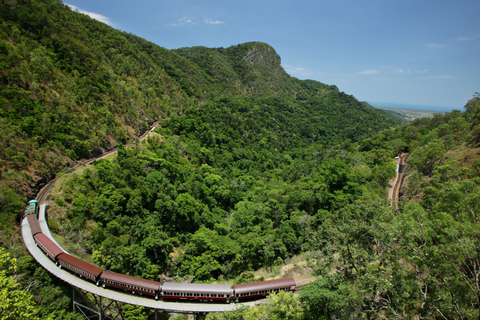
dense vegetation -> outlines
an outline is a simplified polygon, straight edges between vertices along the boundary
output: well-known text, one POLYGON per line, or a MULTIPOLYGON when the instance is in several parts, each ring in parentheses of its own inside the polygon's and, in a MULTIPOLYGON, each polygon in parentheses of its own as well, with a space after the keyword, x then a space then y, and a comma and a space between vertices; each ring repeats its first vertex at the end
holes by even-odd
MULTIPOLYGON (((274 298, 271 305, 208 317, 237 319, 402 318, 478 318, 480 310, 479 235, 480 163, 477 146, 480 141, 480 95, 467 102, 465 113, 455 112, 398 126, 399 121, 330 86, 312 80, 302 81, 286 75, 273 48, 263 43, 248 43, 228 48, 184 48, 170 51, 71 11, 59 1, 45 0, 0 1, 0 172, 0 232, 0 269, 1 295, 22 297, 22 304, 0 302, 0 310, 15 317, 46 318, 76 318, 69 308, 71 290, 36 264, 23 248, 17 223, 27 198, 64 167, 118 145, 118 156, 112 160, 99 160, 78 174, 68 176, 52 204, 50 226, 78 253, 111 270, 152 279, 242 282, 254 279, 253 271, 263 267, 275 276, 294 255, 303 255, 317 278, 296 297, 285 293, 274 298), (394 156, 408 151, 408 173, 398 211, 386 201, 388 182, 395 174, 394 156), (146 142, 125 146, 130 139, 143 133, 155 120, 160 120, 154 133, 146 142)), ((144 319, 150 311, 127 305, 128 319, 144 319)))
MULTIPOLYGON (((224 49, 193 48, 176 50, 168 50, 133 35, 118 31, 85 15, 73 12, 58 0, 20 0, 0 2, 0 99, 1 103, 0 116, 0 168, 4 185, 29 196, 56 173, 63 166, 75 160, 95 155, 143 132, 156 120, 178 114, 193 106, 200 107, 216 98, 276 97, 287 98, 293 102, 292 108, 299 107, 303 114, 302 118, 309 114, 311 105, 318 109, 318 98, 326 109, 324 115, 351 98, 334 87, 311 81, 300 81, 289 76, 280 66, 280 59, 272 47, 262 43, 248 43, 224 49)), ((382 113, 350 101, 349 115, 353 121, 364 116, 382 126, 392 122, 382 113)), ((366 126, 350 124, 350 135, 356 135, 355 130, 366 126)), ((306 128, 308 134, 319 134, 310 128, 306 128)))

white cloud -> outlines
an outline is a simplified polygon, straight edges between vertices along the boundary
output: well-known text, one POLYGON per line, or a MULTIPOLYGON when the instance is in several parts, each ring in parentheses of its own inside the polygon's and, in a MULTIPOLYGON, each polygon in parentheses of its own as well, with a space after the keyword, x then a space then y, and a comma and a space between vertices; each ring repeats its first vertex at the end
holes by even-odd
POLYGON ((301 67, 296 67, 289 65, 285 65, 285 68, 289 70, 292 70, 301 72, 306 71, 306 69, 301 67))
MULTIPOLYGON (((193 25, 197 25, 197 19, 187 14, 185 14, 182 18, 178 19, 178 21, 174 23, 171 23, 170 26, 178 26, 193 25)), ((206 18, 202 21, 206 24, 208 24, 215 25, 222 24, 225 22, 218 20, 214 20, 211 18, 206 18)))
POLYGON ((474 38, 476 37, 461 36, 463 37, 459 37, 455 40, 462 41, 468 41, 476 39, 474 38))
POLYGON ((428 43, 426 46, 429 48, 438 49, 436 48, 441 48, 445 46, 444 44, 434 43, 428 43))
POLYGON ((426 76, 425 79, 449 79, 454 78, 450 75, 438 75, 434 76, 426 76))
POLYGON ((192 25, 196 25, 196 22, 188 15, 184 15, 184 16, 177 21, 177 22, 170 24, 170 26, 175 26, 192 25))
POLYGON ((74 11, 78 11, 80 13, 85 14, 94 19, 104 23, 108 25, 113 26, 113 24, 109 19, 109 18, 105 16, 98 13, 86 11, 79 8, 73 5, 67 4, 65 4, 69 7, 74 11))
POLYGON ((223 21, 215 20, 214 20, 210 18, 206 18, 205 20, 204 18, 204 22, 207 24, 212 24, 214 25, 221 24, 225 23, 223 21))
POLYGON ((296 75, 305 76, 309 75, 309 71, 306 69, 302 67, 297 67, 289 65, 283 65, 283 66, 287 73, 296 75))
POLYGON ((426 69, 419 70, 418 73, 425 73, 429 71, 429 70, 425 68, 426 69))
POLYGON ((376 74, 380 73, 380 71, 372 69, 368 69, 370 70, 360 71, 362 72, 356 72, 359 74, 376 74))

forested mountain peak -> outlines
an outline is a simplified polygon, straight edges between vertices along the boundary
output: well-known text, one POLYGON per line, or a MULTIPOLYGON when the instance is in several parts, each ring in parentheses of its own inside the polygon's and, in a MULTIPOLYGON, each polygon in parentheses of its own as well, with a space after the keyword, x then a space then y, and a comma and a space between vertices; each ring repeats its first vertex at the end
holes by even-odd
POLYGON ((260 64, 268 67, 272 65, 274 67, 279 67, 281 63, 281 58, 276 52, 273 47, 265 43, 254 42, 250 47, 250 43, 246 43, 243 45, 248 46, 249 50, 245 56, 244 59, 248 61, 248 62, 260 64))
POLYGON ((313 81, 302 81, 288 75, 280 65, 280 57, 270 45, 259 42, 250 42, 226 48, 213 48, 198 47, 168 50, 131 34, 116 30, 85 15, 75 12, 58 0, 18 0, 0 2, 0 52, 2 56, 0 75, 1 126, 0 167, 3 171, 4 186, 15 187, 20 176, 23 181, 18 189, 24 195, 30 195, 41 186, 42 182, 52 178, 62 166, 75 160, 95 156, 143 132, 156 120, 177 115, 192 107, 202 107, 222 100, 229 108, 241 102, 248 111, 256 105, 267 110, 276 110, 282 117, 289 116, 284 110, 290 110, 295 117, 302 116, 306 132, 311 130, 310 137, 337 136, 346 127, 352 130, 346 134, 349 138, 393 124, 392 120, 383 112, 371 109, 367 110, 352 97, 338 91, 335 86, 329 86, 313 81), (356 120, 367 117, 373 121, 371 126, 365 126, 356 120), (335 132, 326 132, 325 122, 335 123, 335 132), (348 111, 350 117, 331 117, 348 111), (305 122, 317 118, 321 123, 305 122), (350 125, 337 123, 346 119, 350 125), (18 176, 19 171, 28 174, 18 176))

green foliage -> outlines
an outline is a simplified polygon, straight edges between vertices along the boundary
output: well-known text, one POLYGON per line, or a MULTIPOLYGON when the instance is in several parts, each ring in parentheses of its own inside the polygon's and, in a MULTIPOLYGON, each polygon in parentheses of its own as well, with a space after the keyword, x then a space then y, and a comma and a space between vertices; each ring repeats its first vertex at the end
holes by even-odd
POLYGON ((153 310, 139 306, 138 306, 126 304, 122 307, 123 314, 123 318, 126 320, 143 320, 147 319, 153 315, 153 310))
MULTIPOLYGON (((285 73, 275 50, 265 43, 252 42, 225 48, 198 47, 167 50, 139 38, 113 29, 54 0, 21 0, 0 2, 0 168, 3 172, 0 199, 0 221, 7 241, 21 215, 28 187, 39 186, 72 160, 91 157, 118 144, 118 156, 114 161, 98 160, 80 175, 66 179, 62 196, 51 205, 63 207, 72 228, 86 235, 80 244, 92 254, 93 262, 111 270, 156 280, 161 273, 190 277, 202 283, 221 279, 252 282, 251 271, 263 267, 274 271, 295 254, 311 251, 319 254, 313 265, 319 279, 301 291, 300 300, 287 293, 272 297, 272 305, 241 309, 223 316, 230 319, 433 318, 478 318, 480 290, 478 285, 480 164, 474 148, 480 141, 478 93, 465 105, 465 113, 453 112, 395 127, 400 122, 331 86, 310 80, 298 80, 285 73), (395 174, 394 156, 409 151, 408 170, 398 211, 394 211, 385 200, 389 181, 395 174), (146 143, 125 147, 127 140, 148 129, 148 125, 161 118, 156 131, 146 143)), ((41 308, 33 313, 39 317, 72 318, 66 288, 44 270, 26 258, 18 264, 36 282, 31 291, 41 308)), ((4 270, 3 278, 16 294, 26 294, 23 303, 31 304, 31 295, 18 287, 18 279, 4 270)), ((149 317, 149 312, 132 306, 125 309, 131 319, 149 317)))
MULTIPOLYGON (((0 52, 2 59, 0 66, 0 169, 28 172, 31 177, 48 179, 71 159, 75 160, 94 156, 144 132, 156 120, 182 114, 193 106, 200 108, 212 104, 219 104, 217 112, 223 113, 224 106, 233 109, 224 121, 228 125, 234 125, 232 115, 245 113, 252 119, 259 117, 270 129, 275 128, 275 135, 264 137, 263 144, 274 141, 289 141, 281 131, 291 126, 297 134, 324 142, 342 138, 356 139, 379 128, 384 128, 396 122, 384 113, 360 103, 351 96, 339 92, 335 86, 329 86, 313 81, 301 81, 290 76, 281 68, 279 55, 266 43, 252 42, 226 48, 215 49, 200 47, 168 50, 133 35, 116 30, 85 15, 74 12, 67 6, 56 0, 20 0, 0 3, 0 52), (345 135, 340 132, 339 127, 345 128, 345 135)), ((233 138, 223 132, 219 137, 212 122, 185 128, 199 130, 206 153, 213 144, 233 138)), ((258 128, 254 120, 250 120, 246 129, 239 132, 254 137, 258 128)), ((209 118, 211 110, 205 110, 203 116, 209 118)), ((249 166, 254 159, 249 158, 244 165, 249 166)))
POLYGON ((10 235, 13 231, 14 222, 20 220, 23 215, 23 210, 26 203, 26 199, 16 193, 11 188, 5 187, 0 187, 0 225, 3 231, 9 233, 10 235))
POLYGON ((9 253, 4 248, 0 247, 0 319, 38 319, 37 310, 31 293, 25 289, 21 288, 17 280, 18 277, 16 259, 11 257, 9 253))
POLYGON ((331 276, 327 276, 327 277, 314 281, 300 291, 299 296, 301 301, 306 304, 306 308, 305 319, 330 319, 333 314, 340 312, 345 305, 344 298, 338 291, 347 286, 341 283, 339 277, 331 276))
MULTIPOLYGON (((346 207, 364 195, 359 182, 375 183, 373 172, 366 160, 367 154, 359 153, 343 160, 330 158, 317 165, 308 165, 319 158, 317 149, 285 153, 274 149, 253 147, 247 150, 243 135, 225 132, 224 137, 230 137, 231 147, 225 148, 221 145, 210 145, 208 163, 204 163, 205 147, 198 147, 202 135, 185 132, 185 128, 195 127, 206 128, 203 114, 193 110, 184 117, 169 120, 162 128, 165 141, 152 137, 144 145, 131 148, 119 147, 117 161, 96 160, 94 169, 86 169, 82 176, 73 176, 65 182, 64 199, 73 199, 67 207, 68 217, 73 224, 81 228, 87 219, 94 219, 98 227, 92 231, 85 244, 92 252, 93 262, 115 271, 127 270, 129 274, 155 279, 159 270, 177 273, 181 276, 193 276, 196 281, 210 281, 221 277, 234 278, 245 271, 281 265, 285 260, 301 252, 303 247, 315 247, 310 228, 315 227, 325 219, 323 212, 346 207), (270 168, 255 159, 263 159, 272 164, 270 168), (172 134, 170 128, 177 130, 181 136, 172 134), (224 160, 228 158, 238 159, 232 162, 224 160)), ((377 159, 374 166, 383 168, 385 159, 377 159)), ((229 130, 233 127, 218 127, 214 131, 229 130)))
POLYGON ((254 320, 261 319, 284 320, 290 319, 293 320, 299 320, 304 319, 304 308, 303 303, 299 300, 297 296, 290 292, 280 292, 277 294, 270 294, 267 304, 260 304, 251 308, 245 307, 241 307, 231 312, 213 313, 207 314, 206 320, 227 319, 235 320, 234 319, 254 320))

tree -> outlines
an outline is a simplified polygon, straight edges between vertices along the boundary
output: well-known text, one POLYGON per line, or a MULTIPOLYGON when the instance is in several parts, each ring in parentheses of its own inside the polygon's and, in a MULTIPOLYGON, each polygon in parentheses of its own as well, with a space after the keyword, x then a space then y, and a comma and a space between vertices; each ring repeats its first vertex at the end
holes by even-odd
POLYGON ((0 187, 0 228, 9 230, 8 229, 12 228, 14 223, 15 219, 19 217, 22 212, 23 214, 22 208, 23 209, 27 200, 23 197, 18 195, 10 188, 4 187, 0 187))
POLYGON ((290 292, 282 291, 276 294, 271 294, 265 304, 261 304, 250 308, 243 306, 231 312, 211 313, 205 318, 208 320, 219 320, 221 319, 234 320, 299 320, 304 319, 304 304, 299 300, 297 296, 290 292))
POLYGON ((15 319, 38 319, 36 307, 31 292, 21 288, 18 282, 17 267, 16 259, 11 257, 9 253, 2 247, 0 247, 0 320, 15 319))
POLYGON ((153 314, 153 310, 151 309, 139 306, 127 304, 126 304, 122 307, 123 311, 124 319, 127 320, 144 320, 149 318, 153 314))
POLYGON ((297 297, 297 296, 290 292, 280 291, 279 293, 270 295, 268 304, 261 304, 253 308, 246 310, 244 320, 255 320, 259 319, 272 320, 299 320, 304 318, 304 305, 297 297))

